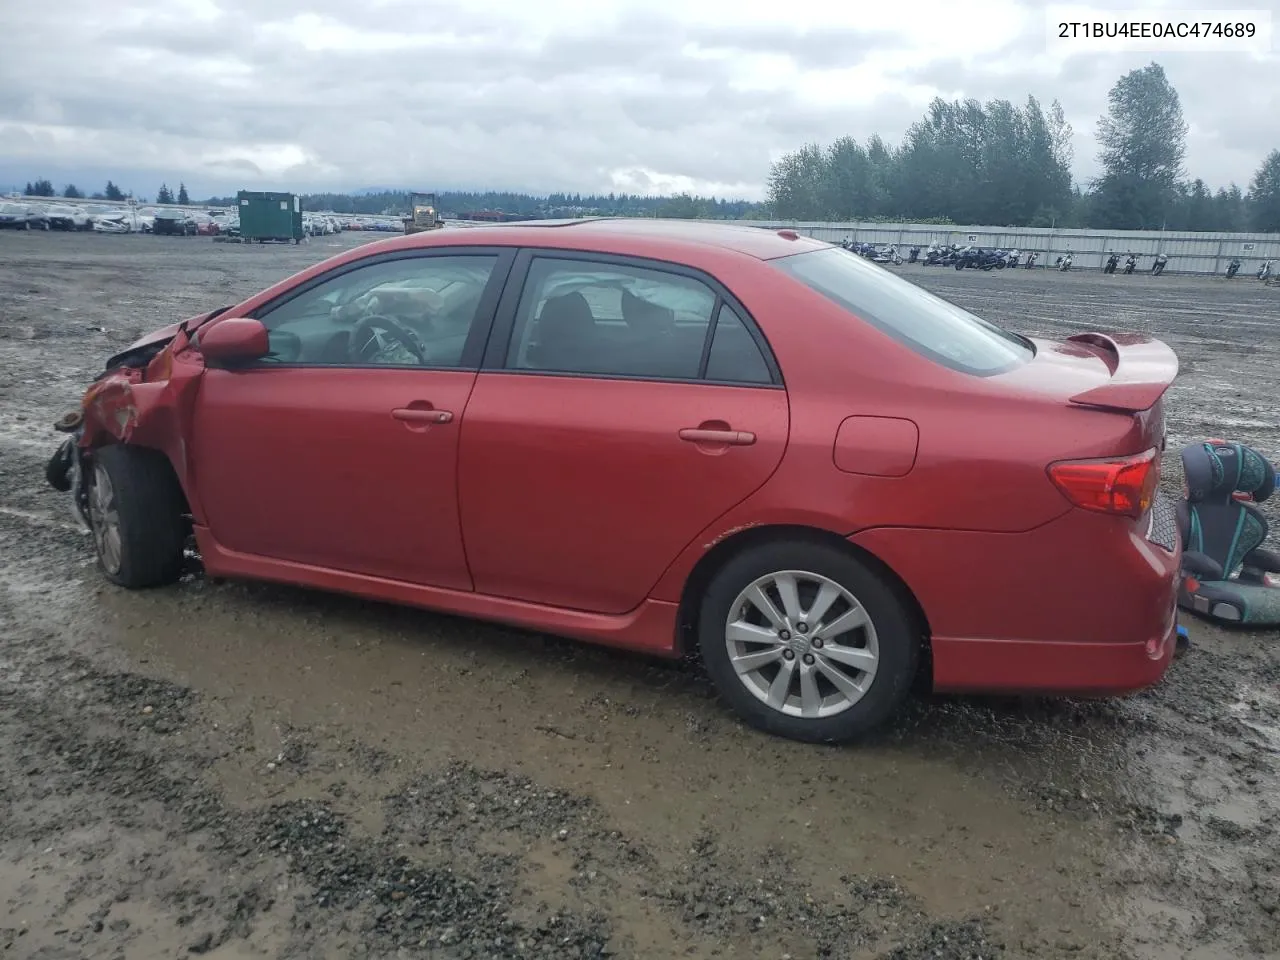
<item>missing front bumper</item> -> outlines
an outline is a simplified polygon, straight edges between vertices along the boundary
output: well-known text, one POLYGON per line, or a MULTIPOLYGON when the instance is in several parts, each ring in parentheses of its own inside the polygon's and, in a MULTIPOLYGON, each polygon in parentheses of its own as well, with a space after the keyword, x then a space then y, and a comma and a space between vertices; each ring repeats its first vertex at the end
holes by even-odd
POLYGON ((83 453, 79 445, 80 433, 77 423, 75 431, 66 437, 46 464, 45 475, 47 482, 56 490, 63 492, 70 492, 72 496, 72 513, 75 519, 88 529, 90 525, 88 514, 88 494, 83 466, 83 453))

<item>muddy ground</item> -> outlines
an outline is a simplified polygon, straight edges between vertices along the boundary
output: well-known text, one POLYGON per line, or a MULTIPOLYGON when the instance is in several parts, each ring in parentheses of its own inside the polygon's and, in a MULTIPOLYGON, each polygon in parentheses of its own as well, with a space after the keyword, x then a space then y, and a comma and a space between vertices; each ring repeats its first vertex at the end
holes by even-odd
MULTIPOLYGON (((1280 957, 1280 643, 1275 635, 1229 633, 1192 621, 1193 647, 1158 688, 1125 700, 1098 703, 917 697, 874 743, 833 750, 790 743, 746 730, 718 704, 696 667, 658 663, 498 627, 283 587, 208 583, 196 573, 172 588, 133 594, 107 586, 94 570, 89 540, 68 521, 67 498, 44 486, 42 467, 57 440, 50 426, 114 350, 160 324, 236 299, 363 238, 320 238, 300 247, 239 247, 181 238, 0 234, 0 956, 31 958, 467 957, 1076 958, 1149 960, 1280 957)), ((900 268, 916 281, 1018 331, 1061 335, 1090 328, 1153 330, 1179 350, 1184 370, 1169 397, 1171 445, 1212 433, 1241 439, 1279 457, 1280 293, 1251 281, 900 268)))

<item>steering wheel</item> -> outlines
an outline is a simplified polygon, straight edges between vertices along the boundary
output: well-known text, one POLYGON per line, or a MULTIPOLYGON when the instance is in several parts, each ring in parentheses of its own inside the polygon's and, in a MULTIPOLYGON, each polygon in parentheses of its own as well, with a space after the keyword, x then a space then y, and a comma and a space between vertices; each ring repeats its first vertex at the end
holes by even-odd
POLYGON ((380 347, 383 341, 379 331, 388 335, 414 355, 420 363, 425 364, 427 360, 427 350, 418 335, 411 329, 400 321, 388 316, 379 314, 370 314, 358 321, 351 331, 348 342, 348 353, 354 362, 368 362, 369 358, 365 355, 370 343, 375 343, 380 347))

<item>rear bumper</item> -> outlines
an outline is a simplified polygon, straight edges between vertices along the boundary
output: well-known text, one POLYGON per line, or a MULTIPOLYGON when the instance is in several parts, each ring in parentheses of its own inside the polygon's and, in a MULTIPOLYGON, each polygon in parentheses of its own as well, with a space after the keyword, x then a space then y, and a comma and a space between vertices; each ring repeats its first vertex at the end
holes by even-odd
POLYGON ((1116 695, 1157 684, 1167 670, 1176 649, 1180 547, 1175 529, 1170 537, 1167 503, 1161 503, 1159 512, 1140 525, 1075 509, 1034 530, 1016 534, 889 528, 865 531, 850 538, 898 573, 919 601, 932 639, 933 686, 938 691, 1072 695, 1116 695))
POLYGON ((1136 692, 1161 681, 1173 658, 1177 639, 1176 613, 1171 613, 1169 627, 1144 643, 1119 643, 1016 641, 932 638, 933 688, 939 692, 964 693, 1008 693, 1074 696, 1110 696, 1136 692))

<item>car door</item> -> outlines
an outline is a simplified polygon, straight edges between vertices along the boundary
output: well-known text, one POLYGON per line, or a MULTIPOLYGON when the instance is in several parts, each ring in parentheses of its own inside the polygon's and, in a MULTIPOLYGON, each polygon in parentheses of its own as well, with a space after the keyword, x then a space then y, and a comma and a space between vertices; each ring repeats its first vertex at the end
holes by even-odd
POLYGON ((501 305, 484 365, 471 396, 461 434, 459 481, 464 543, 477 592, 600 613, 622 613, 640 604, 679 552, 708 525, 760 487, 779 465, 788 437, 788 398, 766 344, 743 309, 720 284, 698 272, 653 261, 562 252, 522 252, 501 305))
POLYGON ((498 297, 513 257, 510 251, 450 247, 385 255, 339 268, 253 312, 269 330, 271 355, 247 368, 206 370, 196 402, 191 455, 198 494, 213 538, 226 549, 286 561, 433 586, 470 590, 472 586, 462 545, 456 486, 459 427, 476 375, 498 297))

